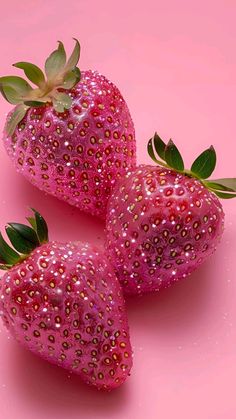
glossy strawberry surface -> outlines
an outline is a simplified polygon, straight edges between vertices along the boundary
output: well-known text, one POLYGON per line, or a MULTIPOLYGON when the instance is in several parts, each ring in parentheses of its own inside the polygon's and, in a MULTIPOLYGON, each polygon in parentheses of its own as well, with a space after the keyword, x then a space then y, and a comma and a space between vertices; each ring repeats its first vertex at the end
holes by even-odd
POLYGON ((129 338, 129 332, 123 297, 120 285, 108 261, 100 250, 90 245, 81 243, 67 244, 55 242, 50 242, 35 249, 27 259, 11 268, 3 277, 1 281, 1 293, 0 308, 4 323, 14 337, 28 349, 51 363, 56 364, 77 374, 87 383, 97 387, 109 390, 121 385, 129 375, 132 364, 132 351, 129 338))
POLYGON ((106 246, 108 256, 116 271, 125 293, 131 295, 141 294, 160 290, 189 275, 213 253, 222 235, 224 222, 224 215, 221 204, 216 196, 206 188, 199 180, 163 167, 144 165, 129 173, 124 180, 117 185, 109 202, 106 225, 107 237, 106 246))

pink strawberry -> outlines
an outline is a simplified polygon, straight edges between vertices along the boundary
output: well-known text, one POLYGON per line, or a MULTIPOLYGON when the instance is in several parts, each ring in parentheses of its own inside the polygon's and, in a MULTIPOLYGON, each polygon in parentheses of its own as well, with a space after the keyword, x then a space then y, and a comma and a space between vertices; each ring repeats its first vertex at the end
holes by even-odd
POLYGON ((224 198, 231 198, 236 196, 236 179, 205 180, 211 175, 216 163, 216 155, 213 147, 205 151, 195 160, 190 171, 185 170, 183 160, 178 150, 172 141, 166 145, 156 134, 154 138, 148 142, 148 152, 158 166, 143 165, 128 174, 125 179, 117 185, 109 201, 106 226, 107 234, 106 246, 109 258, 115 269, 126 294, 134 295, 160 290, 187 276, 192 272, 213 253, 222 235, 224 222, 224 214, 217 196, 224 198), (153 146, 154 141, 155 151, 164 161, 157 160, 153 146))
POLYGON ((16 63, 15 67, 23 69, 29 80, 38 87, 33 90, 28 82, 18 76, 0 77, 0 85, 2 94, 9 102, 17 105, 8 116, 3 139, 6 149, 16 168, 21 173, 32 183, 42 190, 55 196, 91 214, 104 218, 108 199, 116 180, 123 177, 129 168, 135 167, 136 159, 136 151, 134 127, 128 108, 117 87, 102 75, 95 71, 83 71, 81 74, 77 66, 81 49, 77 40, 73 53, 67 62, 63 44, 59 42, 58 49, 52 53, 46 61, 45 66, 46 79, 42 71, 36 66, 30 63, 22 62, 16 63))
POLYGON ((76 373, 87 383, 103 389, 110 390, 122 384, 129 374, 132 366, 132 351, 129 338, 129 332, 126 313, 120 285, 108 261, 103 253, 94 246, 84 243, 68 243, 48 242, 47 225, 39 213, 35 211, 35 218, 29 218, 32 228, 21 224, 9 223, 6 231, 11 242, 17 251, 10 247, 0 234, 0 257, 3 264, 0 268, 8 270, 1 280, 1 293, 0 308, 4 323, 14 337, 23 345, 31 351, 52 363, 56 364, 76 373))

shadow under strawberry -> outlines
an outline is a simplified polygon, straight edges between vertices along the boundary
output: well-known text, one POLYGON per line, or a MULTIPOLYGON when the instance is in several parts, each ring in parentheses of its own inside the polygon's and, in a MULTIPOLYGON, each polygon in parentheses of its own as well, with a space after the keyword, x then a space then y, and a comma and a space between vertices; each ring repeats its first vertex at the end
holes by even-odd
POLYGON ((57 239, 72 241, 78 240, 78 236, 81 240, 85 240, 93 243, 97 245, 103 245, 105 233, 104 232, 104 222, 97 217, 92 217, 89 215, 78 209, 68 205, 64 202, 57 199, 57 198, 40 191, 29 183, 22 177, 16 176, 17 190, 20 190, 20 194, 19 199, 20 199, 19 206, 23 206, 30 201, 32 206, 39 209, 39 211, 44 212, 50 226, 50 230, 57 239))
POLYGON ((35 355, 27 351, 12 340, 9 355, 9 360, 13 366, 9 372, 13 374, 12 381, 14 386, 25 404, 29 404, 35 409, 42 411, 46 411, 52 414, 56 414, 59 410, 66 415, 78 411, 81 418, 88 417, 96 413, 105 414, 120 410, 129 400, 129 394, 130 384, 126 383, 112 392, 108 393, 101 391, 98 392, 95 388, 88 386, 84 383, 76 375, 71 374, 57 366, 47 363, 35 355))

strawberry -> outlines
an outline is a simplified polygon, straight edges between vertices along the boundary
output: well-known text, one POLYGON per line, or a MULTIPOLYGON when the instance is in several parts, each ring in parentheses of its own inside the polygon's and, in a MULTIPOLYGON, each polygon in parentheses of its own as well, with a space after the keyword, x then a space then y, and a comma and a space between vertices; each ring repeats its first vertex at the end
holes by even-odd
POLYGON ((56 364, 76 373, 87 383, 103 389, 110 390, 122 384, 129 374, 132 366, 132 356, 126 312, 120 285, 108 261, 103 253, 94 246, 82 242, 70 243, 48 242, 48 232, 46 223, 40 214, 34 210, 35 218, 29 218, 32 227, 23 224, 9 223, 6 229, 7 234, 16 251, 10 247, 0 233, 0 258, 2 262, 1 268, 7 270, 1 281, 1 293, 0 306, 3 322, 17 341, 33 352, 51 363, 56 364))
POLYGON ((53 52, 45 62, 45 75, 36 65, 26 62, 19 62, 13 65, 23 70, 30 81, 36 85, 35 89, 26 81, 19 76, 0 77, 0 89, 5 99, 16 106, 7 117, 3 139, 8 154, 19 172, 40 189, 61 199, 93 215, 105 218, 107 202, 116 179, 123 177, 129 168, 135 167, 136 159, 136 152, 134 126, 127 106, 117 87, 102 75, 95 71, 81 71, 77 68, 80 52, 80 45, 76 39, 76 46, 67 62, 63 44, 59 42, 58 49, 53 52))
POLYGON ((216 162, 216 155, 213 146, 206 150, 194 161, 190 171, 185 169, 182 157, 174 143, 170 140, 168 144, 164 143, 156 133, 153 139, 149 140, 148 147, 149 154, 158 166, 143 165, 130 172, 123 181, 118 183, 109 201, 106 225, 107 238, 106 245, 108 256, 116 271, 125 293, 132 295, 158 291, 187 276, 192 272, 213 253, 222 235, 224 222, 224 214, 218 198, 231 198, 236 196, 236 179, 206 180, 214 170, 216 162), (156 158, 157 153, 162 160, 156 158))

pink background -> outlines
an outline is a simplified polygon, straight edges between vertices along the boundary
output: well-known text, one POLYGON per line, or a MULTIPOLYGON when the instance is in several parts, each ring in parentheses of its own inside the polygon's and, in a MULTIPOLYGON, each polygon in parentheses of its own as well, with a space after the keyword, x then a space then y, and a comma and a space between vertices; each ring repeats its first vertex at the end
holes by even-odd
MULTIPOLYGON (((49 1, 29 0, 1 2, 0 46, 1 62, 1 75, 10 74, 12 63, 21 60, 31 60, 40 65, 55 46, 58 39, 63 40, 69 50, 73 47, 72 36, 78 37, 82 45, 81 68, 97 69, 117 84, 128 102, 136 127, 139 162, 148 162, 145 142, 156 130, 166 139, 171 136, 177 141, 188 163, 205 147, 213 143, 216 147, 219 158, 216 176, 235 176, 235 131, 236 59, 235 47, 236 31, 236 0, 162 1, 158 0, 132 1, 92 0, 49 1)), ((223 202, 226 214, 226 228, 223 240, 215 255, 189 279, 158 295, 128 301, 131 336, 135 353, 132 376, 123 387, 108 395, 86 387, 77 377, 44 362, 23 350, 11 339, 0 323, 0 419, 89 418, 182 419, 236 419, 235 386, 236 382, 236 300, 235 261, 236 206, 233 201, 223 202)), ((2 228, 7 221, 22 220, 29 206, 35 206, 48 220, 52 238, 63 240, 79 239, 102 243, 104 236, 102 223, 40 192, 15 173, 1 145, 0 156, 0 223, 2 228)), ((2 129, 6 113, 11 107, 2 100, 0 104, 0 124, 2 129)))

